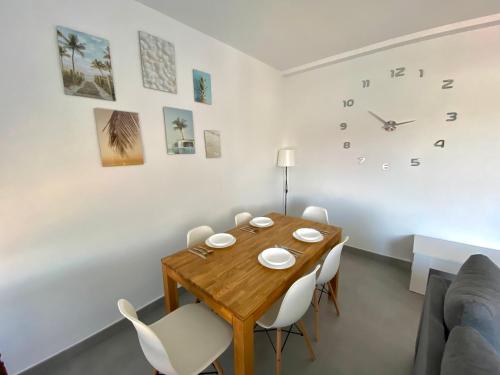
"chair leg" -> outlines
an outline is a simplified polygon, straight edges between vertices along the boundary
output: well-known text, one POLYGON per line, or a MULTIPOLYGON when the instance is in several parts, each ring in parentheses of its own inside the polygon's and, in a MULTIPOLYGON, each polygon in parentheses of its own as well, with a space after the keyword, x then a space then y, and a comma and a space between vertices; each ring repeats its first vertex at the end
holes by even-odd
POLYGON ((316 358, 311 342, 304 325, 302 321, 303 320, 301 320, 296 323, 304 338, 306 342, 307 347, 310 355, 311 360, 314 361, 316 358))
POLYGON ((333 291, 330 281, 323 285, 326 286, 327 296, 328 294, 328 299, 331 301, 333 301, 333 291))
POLYGON ((314 311, 314 325, 315 341, 319 341, 319 300, 318 291, 315 287, 313 299, 314 311))
POLYGON ((222 367, 218 359, 216 359, 213 363, 213 364, 217 371, 218 375, 224 375, 224 372, 222 367))
POLYGON ((338 305, 337 300, 335 296, 333 296, 333 301, 336 308, 337 314, 337 316, 340 316, 340 310, 338 305))
POLYGON ((339 284, 340 270, 338 270, 336 274, 333 278, 329 283, 331 287, 333 293, 338 299, 339 291, 339 284))
POLYGON ((282 332, 281 328, 279 328, 275 331, 277 332, 276 343, 276 362, 275 367, 276 365, 276 372, 275 370, 276 375, 280 375, 281 373, 281 367, 282 347, 282 332))
POLYGON ((331 296, 337 312, 337 316, 340 316, 340 310, 337 301, 336 296, 330 283, 328 283, 329 288, 330 290, 331 296))

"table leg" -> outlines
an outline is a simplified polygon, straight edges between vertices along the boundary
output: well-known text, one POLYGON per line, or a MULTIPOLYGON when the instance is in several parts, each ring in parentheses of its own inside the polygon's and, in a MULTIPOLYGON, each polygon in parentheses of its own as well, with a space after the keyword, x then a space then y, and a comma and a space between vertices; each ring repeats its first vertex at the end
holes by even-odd
POLYGON ((163 273, 164 291, 164 295, 165 309, 167 314, 173 311, 178 308, 179 304, 179 297, 178 293, 177 282, 169 276, 167 271, 166 266, 163 266, 163 273))
POLYGON ((255 323, 253 319, 240 320, 235 317, 233 319, 233 329, 234 351, 234 371, 235 375, 253 375, 254 371, 254 333, 253 331, 255 323))

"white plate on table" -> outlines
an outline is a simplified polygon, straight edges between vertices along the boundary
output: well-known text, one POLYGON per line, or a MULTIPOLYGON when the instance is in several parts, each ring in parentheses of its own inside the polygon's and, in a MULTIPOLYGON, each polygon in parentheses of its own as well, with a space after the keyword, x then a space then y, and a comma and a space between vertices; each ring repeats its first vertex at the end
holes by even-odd
POLYGON ((220 233, 212 235, 205 242, 206 245, 212 248, 225 248, 231 246, 235 243, 236 243, 236 238, 230 234, 226 233, 220 233))
POLYGON ((301 241, 310 243, 314 243, 322 241, 324 238, 322 234, 318 231, 316 229, 310 228, 300 228, 293 232, 293 237, 301 241))
POLYGON ((262 259, 267 263, 273 266, 282 266, 288 264, 293 256, 290 252, 285 249, 277 247, 272 247, 274 248, 269 248, 261 252, 262 259))
POLYGON ((272 226, 274 224, 273 220, 267 217, 255 217, 248 223, 251 225, 255 227, 262 228, 264 228, 272 226))
POLYGON ((285 249, 277 248, 269 248, 260 253, 258 257, 258 261, 265 267, 272 269, 286 269, 291 267, 295 264, 296 260, 294 256, 285 249))

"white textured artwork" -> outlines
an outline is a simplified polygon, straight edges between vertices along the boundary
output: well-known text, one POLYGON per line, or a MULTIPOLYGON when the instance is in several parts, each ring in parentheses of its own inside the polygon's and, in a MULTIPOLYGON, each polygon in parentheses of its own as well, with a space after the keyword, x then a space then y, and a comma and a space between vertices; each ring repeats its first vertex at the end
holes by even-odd
POLYGON ((177 93, 176 69, 175 54, 175 46, 171 43, 139 30, 139 37, 141 56, 143 83, 144 87, 164 91, 171 93, 177 93))
POLYGON ((205 140, 206 158, 221 158, 221 149, 220 132, 216 130, 205 130, 204 132, 205 140))

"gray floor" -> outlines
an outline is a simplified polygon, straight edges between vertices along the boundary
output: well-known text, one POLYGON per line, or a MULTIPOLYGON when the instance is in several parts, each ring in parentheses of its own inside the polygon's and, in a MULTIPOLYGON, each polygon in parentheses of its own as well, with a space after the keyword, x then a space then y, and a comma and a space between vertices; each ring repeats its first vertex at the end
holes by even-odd
MULTIPOLYGON (((303 338, 299 336, 291 336, 283 353, 283 374, 338 374, 382 374, 387 375, 392 374, 403 375, 411 373, 414 345, 423 297, 408 291, 409 277, 409 266, 367 255, 362 252, 345 250, 342 256, 339 296, 341 316, 337 318, 333 305, 324 298, 321 304, 321 337, 319 342, 314 344, 317 360, 310 363, 303 338)), ((30 371, 30 375, 35 374, 66 375, 114 374, 127 375, 151 374, 151 369, 142 354, 134 331, 131 325, 127 325, 125 329, 117 332, 107 339, 84 351, 69 360, 55 361, 49 367, 45 366, 40 372, 30 371)), ((274 352, 264 333, 257 333, 255 341, 255 374, 274 374, 274 352)), ((221 358, 226 374, 232 374, 232 347, 221 358)), ((163 308, 159 307, 140 318, 147 322, 152 322, 163 315, 163 308)), ((306 326, 312 335, 312 310, 305 317, 306 326)), ((184 293, 183 302, 191 302, 192 297, 184 293)))

